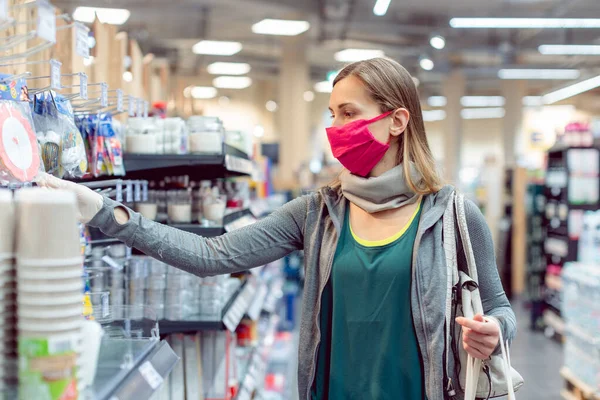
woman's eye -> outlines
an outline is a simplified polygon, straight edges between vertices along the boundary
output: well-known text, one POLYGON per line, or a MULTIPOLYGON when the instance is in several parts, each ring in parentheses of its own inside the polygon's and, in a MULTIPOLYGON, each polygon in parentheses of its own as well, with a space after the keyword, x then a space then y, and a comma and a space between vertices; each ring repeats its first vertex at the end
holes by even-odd
POLYGON ((346 118, 352 118, 354 115, 354 113, 352 112, 345 112, 344 115, 346 118))
POLYGON ((335 115, 331 114, 333 115, 330 115, 331 120, 332 119, 335 119, 335 115))

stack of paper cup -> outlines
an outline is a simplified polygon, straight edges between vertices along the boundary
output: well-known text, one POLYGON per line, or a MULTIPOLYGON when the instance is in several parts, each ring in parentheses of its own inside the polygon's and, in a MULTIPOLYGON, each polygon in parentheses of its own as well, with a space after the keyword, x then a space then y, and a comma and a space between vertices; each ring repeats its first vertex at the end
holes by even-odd
POLYGON ((83 303, 83 259, 81 254, 77 224, 75 196, 71 192, 33 188, 20 190, 16 193, 17 215, 17 226, 16 245, 19 361, 19 389, 21 398, 38 398, 40 393, 51 393, 50 399, 77 398, 77 360, 80 350, 83 303))
POLYGON ((16 333, 16 297, 14 263, 14 247, 15 213, 11 190, 0 190, 0 313, 2 320, 0 343, 0 391, 4 390, 9 386, 15 385, 17 380, 16 367, 17 354, 16 333))

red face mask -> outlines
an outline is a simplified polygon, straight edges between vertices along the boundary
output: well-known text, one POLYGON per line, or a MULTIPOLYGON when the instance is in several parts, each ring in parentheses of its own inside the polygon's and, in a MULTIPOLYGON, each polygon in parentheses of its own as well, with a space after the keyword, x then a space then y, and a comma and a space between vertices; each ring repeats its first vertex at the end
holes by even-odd
POLYGON ((374 118, 369 120, 356 120, 340 127, 330 127, 326 129, 328 137, 334 157, 340 161, 340 163, 352 173, 359 176, 366 177, 374 167, 379 162, 390 147, 389 143, 382 143, 375 138, 368 128, 369 125, 382 119, 390 115, 393 111, 389 111, 374 118))

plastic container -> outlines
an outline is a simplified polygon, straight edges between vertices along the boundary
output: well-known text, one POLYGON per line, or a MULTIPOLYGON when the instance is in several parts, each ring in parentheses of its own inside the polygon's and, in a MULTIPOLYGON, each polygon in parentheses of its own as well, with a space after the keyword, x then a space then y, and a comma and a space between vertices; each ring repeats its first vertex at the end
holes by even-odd
POLYGON ((53 296, 54 293, 67 292, 83 292, 83 282, 81 278, 71 278, 67 279, 19 279, 19 296, 22 293, 45 293, 48 297, 53 296))
POLYGON ((58 279, 81 278, 83 275, 83 268, 81 264, 78 264, 70 266, 44 267, 32 267, 18 266, 17 271, 17 277, 27 279, 58 279))
POLYGON ((70 292, 55 292, 51 294, 45 293, 31 293, 20 291, 17 297, 17 304, 22 305, 40 306, 49 305, 47 306, 56 305, 67 305, 79 302, 83 302, 83 294, 78 292, 68 291, 70 292))
POLYGON ((77 210, 75 195, 71 192, 60 190, 49 191, 41 188, 26 188, 16 192, 16 199, 18 206, 18 211, 17 215, 19 228, 16 239, 17 247, 17 257, 19 264, 31 266, 71 265, 82 261, 78 226, 76 218, 77 210), (39 231, 40 226, 44 226, 44 235, 35 233, 39 231))
POLYGON ((31 306, 23 305, 19 307, 18 312, 19 317, 37 319, 52 320, 55 318, 68 318, 81 316, 83 313, 83 304, 81 302, 69 305, 49 306, 31 306))

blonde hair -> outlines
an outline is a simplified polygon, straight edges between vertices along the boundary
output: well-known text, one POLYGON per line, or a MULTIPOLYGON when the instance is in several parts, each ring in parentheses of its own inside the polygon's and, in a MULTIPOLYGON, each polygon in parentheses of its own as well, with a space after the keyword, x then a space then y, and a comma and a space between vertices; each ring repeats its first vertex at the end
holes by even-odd
MULTIPOLYGON (((417 194, 426 195, 439 191, 443 185, 442 180, 438 173, 433 155, 429 146, 424 125, 418 92, 413 80, 408 71, 398 63, 388 58, 376 58, 349 64, 341 70, 333 82, 333 86, 348 76, 354 76, 361 80, 373 100, 379 104, 382 113, 402 108, 406 109, 410 115, 409 121, 405 132, 399 136, 399 149, 396 160, 396 165, 403 163, 404 171, 408 186, 417 194), (411 162, 421 177, 420 181, 414 181, 410 169, 411 162)), ((337 186, 340 182, 335 182, 332 186, 337 186)))

